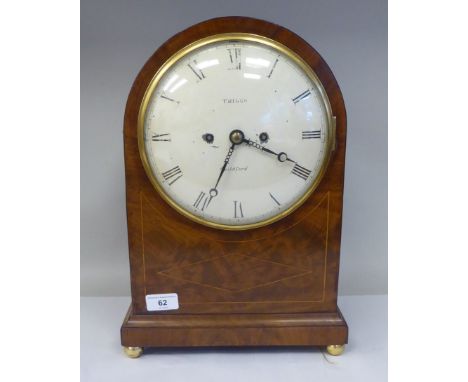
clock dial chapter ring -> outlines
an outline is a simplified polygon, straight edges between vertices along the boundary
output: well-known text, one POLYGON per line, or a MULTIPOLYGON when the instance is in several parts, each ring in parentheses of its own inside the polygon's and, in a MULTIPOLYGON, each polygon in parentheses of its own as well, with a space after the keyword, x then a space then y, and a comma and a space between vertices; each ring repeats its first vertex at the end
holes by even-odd
MULTIPOLYGON (((320 81, 311 68, 298 55, 279 43, 262 36, 245 33, 230 33, 207 37, 189 44, 171 57, 159 68, 148 87, 141 103, 138 118, 138 141, 141 159, 146 172, 154 187, 165 201, 178 212, 192 220, 210 227, 229 230, 243 230, 261 227, 272 223, 290 214, 307 200, 311 193, 315 190, 324 174, 330 158, 332 131, 332 116, 330 104, 327 96, 320 81), (159 94, 165 104, 175 108, 187 107, 184 99, 179 98, 174 95, 168 98, 163 96, 157 89, 158 83, 163 82, 160 89, 164 86, 165 74, 177 73, 171 69, 179 65, 186 65, 194 51, 207 45, 220 43, 224 44, 240 44, 243 50, 245 44, 251 43, 270 48, 277 52, 299 68, 304 73, 304 77, 314 85, 309 88, 313 91, 304 91, 300 88, 296 93, 288 95, 288 101, 297 112, 303 108, 307 97, 318 99, 318 103, 323 103, 324 115, 322 122, 323 157, 315 167, 304 162, 301 155, 297 156, 295 151, 294 160, 290 158, 291 144, 284 147, 280 146, 284 151, 276 152, 247 138, 242 130, 232 130, 229 134, 230 149, 214 187, 210 189, 209 180, 204 184, 201 193, 199 188, 193 195, 193 199, 187 202, 185 206, 173 196, 173 192, 185 186, 189 175, 182 164, 179 169, 180 162, 170 163, 171 167, 159 168, 159 174, 163 173, 170 177, 174 173, 179 173, 179 178, 173 177, 167 182, 162 181, 158 175, 152 157, 153 153, 148 154, 145 147, 151 134, 158 139, 152 139, 161 142, 176 142, 176 136, 168 131, 158 131, 146 132, 145 127, 147 116, 155 112, 151 102, 153 94, 159 94), (243 177, 245 173, 236 173, 237 169, 248 165, 248 171, 255 180, 265 175, 257 170, 258 163, 263 163, 263 159, 256 160, 247 151, 237 159, 247 162, 238 166, 231 166, 231 156, 234 150, 239 153, 244 151, 234 147, 245 144, 272 155, 280 163, 289 162, 298 166, 297 171, 285 166, 283 172, 286 176, 289 172, 294 174, 288 182, 297 182, 307 187, 302 195, 293 202, 283 201, 275 188, 264 190, 264 198, 271 203, 270 190, 280 200, 281 204, 273 199, 273 204, 270 208, 271 212, 248 216, 245 212, 247 207, 243 204, 242 219, 237 218, 230 221, 217 221, 213 214, 213 209, 202 209, 186 208, 193 205, 197 195, 203 193, 209 197, 203 201, 202 205, 207 206, 213 198, 217 199, 215 210, 225 198, 232 198, 234 205, 241 205, 239 199, 228 189, 234 184, 237 189, 242 191, 242 187, 247 190, 245 181, 237 183, 234 179, 243 177), (232 172, 226 184, 224 179, 227 172, 232 172), (306 168, 299 166, 298 162, 315 171, 312 173, 306 168), (221 184, 225 184, 226 190, 218 188, 221 184), (172 189, 167 186, 175 185, 172 189), (165 139, 160 139, 163 134, 165 139), (183 176, 178 172, 183 171, 183 176), (177 178, 182 180, 176 182, 177 178), (221 199, 220 193, 224 195, 221 199)), ((205 147, 223 148, 224 138, 220 139, 220 132, 215 125, 208 126, 204 131, 197 130, 196 139, 204 143, 205 147), (210 145, 216 140, 215 146, 210 145)), ((187 69, 189 81, 198 82, 205 87, 213 77, 211 69, 200 68, 191 64, 201 76, 201 78, 187 69), (197 71, 203 69, 203 73, 197 71)), ((260 126, 259 139, 262 144, 266 144, 271 147, 275 147, 274 142, 266 131, 273 132, 260 126)), ((246 103, 242 98, 221 98, 221 102, 230 103, 232 109, 246 103)), ((312 128, 303 128, 302 136, 311 136, 314 132, 312 128)), ((280 67, 275 57, 271 62, 276 64, 275 75, 280 76, 280 67)), ((252 65, 262 65, 264 60, 251 61, 252 65)), ((234 125, 242 126, 248 119, 242 121, 235 121, 234 125)), ((197 61, 206 64, 213 64, 216 60, 197 61)), ((246 73, 251 77, 243 76, 247 78, 256 79, 255 74, 246 73)), ((154 146, 155 151, 163 148, 162 144, 154 146)), ((247 57, 242 62, 244 71, 247 57)), ((233 205, 222 207, 231 210, 233 205)), ((271 80, 270 68, 267 77, 271 80)), ((302 143, 315 142, 311 139, 302 143)), ((239 73, 232 69, 231 74, 239 73)), ((248 134, 255 132, 248 130, 248 134)), ((254 98, 250 102, 255 103, 254 98)), ((297 131, 300 137, 301 131, 297 131)), ((278 136, 272 133, 272 137, 278 136)))

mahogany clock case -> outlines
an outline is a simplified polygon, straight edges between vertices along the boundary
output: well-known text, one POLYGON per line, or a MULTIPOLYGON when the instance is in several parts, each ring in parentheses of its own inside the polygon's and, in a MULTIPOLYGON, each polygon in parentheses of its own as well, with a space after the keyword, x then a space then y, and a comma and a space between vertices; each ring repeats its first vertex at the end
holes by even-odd
POLYGON ((337 306, 337 298, 343 195, 346 135, 346 113, 342 94, 331 71, 323 59, 309 44, 289 30, 265 21, 243 17, 223 17, 199 23, 172 37, 155 52, 140 71, 130 91, 125 113, 124 130, 127 217, 130 261, 132 302, 121 329, 121 345, 129 347, 242 346, 297 346, 341 344, 347 343, 348 331, 347 325, 337 306), (214 35, 227 33, 245 33, 263 36, 279 42, 299 55, 313 70, 321 82, 329 99, 333 115, 336 119, 336 142, 325 174, 317 188, 301 207, 286 217, 272 224, 251 230, 233 231, 215 229, 198 224, 181 215, 166 203, 152 185, 143 167, 138 147, 137 130, 139 110, 146 90, 155 73, 171 56, 190 43, 214 35), (162 312, 147 312, 145 295, 162 293, 178 293, 180 309, 162 312))

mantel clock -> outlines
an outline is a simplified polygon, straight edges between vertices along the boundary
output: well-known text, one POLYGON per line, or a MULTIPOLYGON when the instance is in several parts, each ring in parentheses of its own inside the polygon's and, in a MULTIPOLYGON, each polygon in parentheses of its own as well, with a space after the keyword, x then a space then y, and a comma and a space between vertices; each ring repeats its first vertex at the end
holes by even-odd
POLYGON ((332 72, 318 53, 302 39, 287 29, 265 21, 243 17, 224 17, 201 22, 172 37, 157 50, 142 68, 132 87, 125 110, 124 133, 127 210, 132 302, 121 329, 121 340, 127 354, 135 358, 147 347, 266 346, 326 346, 330 354, 339 354, 347 342, 348 328, 337 306, 337 294, 344 177, 346 114, 342 95, 332 72))

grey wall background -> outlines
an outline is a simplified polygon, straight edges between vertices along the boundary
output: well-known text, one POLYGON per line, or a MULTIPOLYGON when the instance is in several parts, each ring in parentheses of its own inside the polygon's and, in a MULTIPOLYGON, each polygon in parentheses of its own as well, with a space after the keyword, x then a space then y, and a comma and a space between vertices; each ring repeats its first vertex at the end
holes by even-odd
POLYGON ((166 40, 176 33, 195 23, 217 16, 240 15, 260 18, 285 26, 301 36, 318 50, 334 72, 344 96, 348 115, 348 134, 340 280, 340 295, 387 293, 387 2, 383 0, 367 0, 279 1, 275 0, 195 1, 163 1, 81 0, 81 289, 82 295, 130 295, 125 203, 122 125, 126 99, 135 76, 152 53, 166 40))

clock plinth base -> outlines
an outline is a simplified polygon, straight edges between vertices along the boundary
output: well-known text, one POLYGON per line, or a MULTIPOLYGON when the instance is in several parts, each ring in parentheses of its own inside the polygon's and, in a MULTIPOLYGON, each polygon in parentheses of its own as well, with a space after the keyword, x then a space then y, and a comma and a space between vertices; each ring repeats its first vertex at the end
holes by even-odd
MULTIPOLYGON (((217 314, 203 315, 189 314, 179 315, 166 313, 138 315, 133 313, 131 306, 121 327, 121 342, 124 347, 231 347, 278 346, 329 346, 329 344, 347 344, 348 327, 339 309, 335 312, 310 313, 272 314, 217 314)), ((341 345, 332 345, 338 350, 341 345)))

